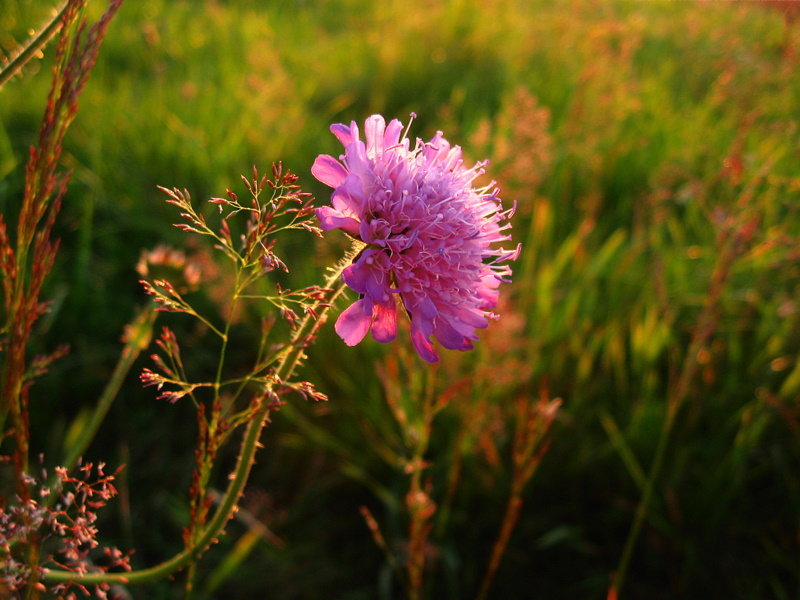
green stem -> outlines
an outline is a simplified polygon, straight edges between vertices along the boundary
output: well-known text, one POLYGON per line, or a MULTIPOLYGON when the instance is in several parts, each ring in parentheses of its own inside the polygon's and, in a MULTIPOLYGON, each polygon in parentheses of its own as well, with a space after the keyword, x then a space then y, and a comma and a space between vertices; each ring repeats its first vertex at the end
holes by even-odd
POLYGON ((742 226, 726 238, 721 247, 720 256, 713 272, 704 307, 698 319, 694 334, 678 379, 668 400, 666 416, 664 420, 656 452, 618 567, 611 584, 611 590, 615 599, 619 597, 642 526, 650 506, 656 482, 660 476, 669 439, 676 417, 684 401, 688 395, 690 386, 696 375, 699 368, 698 355, 707 345, 715 329, 722 295, 731 272, 732 265, 745 241, 751 233, 750 225, 751 221, 742 226))
POLYGON ((184 600, 191 600, 192 595, 194 586, 194 582, 196 574, 197 566, 197 562, 193 561, 189 566, 187 570, 187 574, 184 593, 184 600))
POLYGON ((423 582, 425 563, 425 543, 427 535, 426 527, 433 514, 428 511, 428 506, 420 506, 422 497, 429 501, 422 482, 423 469, 425 468, 424 457, 428 450, 432 428, 432 421, 437 411, 434 397, 435 387, 435 370, 427 372, 425 394, 423 401, 423 424, 422 435, 417 436, 413 431, 413 426, 407 427, 408 439, 414 446, 411 465, 412 469, 407 505, 410 513, 409 542, 409 555, 407 569, 409 584, 409 600, 421 600, 423 593, 423 582))
POLYGON ((674 391, 667 404, 667 413, 663 422, 657 448, 628 537, 616 572, 613 578, 611 587, 618 596, 626 577, 635 546, 651 503, 656 482, 660 477, 669 440, 678 412, 689 392, 689 387, 695 376, 699 365, 697 358, 700 352, 706 345, 714 329, 715 321, 714 313, 721 293, 721 285, 719 290, 713 289, 709 296, 709 300, 699 319, 695 334, 686 357, 679 379, 674 387, 674 391))
POLYGON ((62 25, 62 18, 66 11, 69 3, 65 0, 47 24, 37 33, 32 36, 25 46, 22 47, 20 51, 0 68, 0 88, 9 80, 46 45, 59 30, 62 25))
MULTIPOLYGON (((191 546, 160 564, 149 568, 127 573, 96 573, 79 575, 73 572, 58 570, 50 570, 43 574, 42 580, 49 584, 73 581, 85 585, 95 585, 103 583, 118 584, 135 584, 155 581, 165 577, 195 561, 218 537, 235 510, 236 504, 245 487, 259 444, 260 435, 269 418, 270 406, 266 401, 256 409, 245 431, 236 466, 227 489, 213 518, 191 546)), ((305 346, 302 341, 316 331, 324 322, 331 305, 347 286, 340 280, 324 307, 318 301, 312 308, 319 316, 315 319, 308 313, 295 333, 289 346, 275 373, 276 379, 287 380, 292 374, 294 369, 304 352, 305 346)), ((332 272, 327 279, 325 287, 333 287, 352 257, 351 252, 332 272)))
MULTIPOLYGON (((220 392, 230 332, 236 307, 242 287, 241 282, 243 270, 237 269, 232 300, 229 308, 224 330, 221 334, 222 341, 214 384, 214 399, 211 410, 210 421, 207 425, 207 436, 204 445, 202 464, 197 466, 200 471, 200 482, 195 496, 192 501, 194 507, 192 511, 191 530, 187 539, 187 544, 191 547, 197 547, 197 540, 205 523, 206 511, 204 507, 208 481, 213 463, 213 455, 217 450, 209 451, 209 445, 213 443, 216 447, 216 442, 212 442, 216 437, 221 417, 220 408, 220 392)), ((192 561, 186 573, 184 600, 191 600, 196 572, 196 561, 192 561)))
POLYGON ((632 556, 643 524, 651 503, 656 481, 659 479, 670 435, 677 411, 670 404, 666 417, 662 423, 662 428, 655 456, 643 490, 641 498, 618 565, 611 588, 618 594, 625 580, 632 556))
POLYGON ((227 349, 233 317, 241 288, 240 286, 242 273, 242 269, 237 269, 236 279, 234 285, 235 292, 232 299, 227 318, 224 331, 221 334, 222 342, 215 380, 214 388, 215 390, 215 400, 218 398, 221 385, 224 363, 226 357, 227 349))
POLYGON ((136 318, 130 327, 128 338, 119 360, 96 406, 89 423, 85 428, 78 440, 72 447, 63 465, 68 470, 72 469, 86 450, 95 436, 110 407, 118 393, 133 364, 140 354, 149 344, 153 328, 157 315, 155 303, 149 303, 136 318))

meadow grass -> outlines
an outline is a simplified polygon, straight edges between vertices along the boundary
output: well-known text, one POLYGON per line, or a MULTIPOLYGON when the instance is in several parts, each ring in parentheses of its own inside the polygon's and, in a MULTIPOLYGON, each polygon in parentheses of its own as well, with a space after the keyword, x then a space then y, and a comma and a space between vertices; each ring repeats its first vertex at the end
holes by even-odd
MULTIPOLYGON (((607 593, 638 511, 642 516, 621 598, 792 598, 800 591, 798 568, 800 333, 798 245, 800 186, 798 130, 800 28, 769 3, 414 1, 250 2, 140 0, 126 3, 111 26, 65 146, 64 164, 75 171, 57 227, 64 244, 47 293, 57 301, 39 329, 34 351, 70 341, 74 350, 31 390, 35 447, 57 457, 113 367, 123 326, 144 301, 133 268, 143 248, 183 241, 156 185, 187 187, 196 199, 219 195, 252 169, 281 159, 323 203, 327 192, 308 172, 317 153, 339 153, 328 124, 362 120, 373 112, 403 119, 418 114, 412 133, 428 139, 440 128, 473 159, 488 157, 506 200, 519 202, 513 235, 524 247, 498 320, 472 353, 445 356, 440 366, 423 372, 400 343, 346 349, 329 327, 311 352, 304 373, 332 398, 325 404, 291 403, 274 417, 242 511, 264 521, 282 542, 271 542, 251 523, 237 521, 205 560, 198 593, 209 597, 392 598, 404 595, 392 572, 409 554, 408 466, 421 456, 431 463, 417 484, 437 505, 422 545, 426 558, 421 594, 434 598, 476 597, 515 484, 514 441, 529 417, 516 411, 518 399, 561 398, 562 405, 548 433, 549 447, 521 498, 522 508, 488 598, 596 598, 607 593), (387 548, 382 552, 359 510, 373 515, 387 548), (430 420, 423 409, 433 396, 447 402, 430 420)), ((131 377, 90 454, 126 465, 123 501, 106 510, 105 532, 119 545, 138 549, 133 562, 145 567, 179 547, 194 438, 192 407, 159 403, 131 377)), ((0 209, 14 215, 28 145, 34 141, 48 86, 48 54, 0 91, 0 209)), ((333 233, 315 247, 289 238, 282 252, 292 259, 291 286, 319 283, 322 266, 338 258, 348 243, 333 233)), ((45 16, 41 3, 6 0, 0 13, 0 43, 6 49, 45 16)), ((134 597, 172 597, 166 584, 134 592, 134 597)), ((201 368, 214 362, 199 343, 190 357, 201 368)), ((231 349, 233 359, 246 364, 253 345, 231 349)), ((245 314, 236 326, 245 334, 259 314, 245 314)))

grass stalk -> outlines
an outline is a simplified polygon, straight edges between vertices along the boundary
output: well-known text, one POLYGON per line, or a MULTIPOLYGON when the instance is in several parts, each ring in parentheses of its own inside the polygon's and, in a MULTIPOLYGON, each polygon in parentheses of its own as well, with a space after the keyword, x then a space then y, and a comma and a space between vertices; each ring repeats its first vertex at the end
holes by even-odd
POLYGON ((666 414, 663 421, 657 448, 616 571, 613 575, 608 594, 609 600, 617 600, 626 578, 637 542, 645 519, 650 508, 656 483, 660 479, 667 447, 676 418, 684 401, 687 397, 700 365, 699 356, 706 348, 716 328, 722 296, 730 276, 734 261, 739 256, 744 243, 752 237, 757 222, 755 218, 744 220, 744 215, 740 214, 741 221, 720 232, 719 244, 720 250, 719 257, 714 269, 703 309, 698 317, 694 332, 677 381, 669 394, 666 414))
POLYGON ((560 405, 560 400, 550 401, 548 388, 543 383, 539 400, 534 406, 531 395, 524 394, 517 399, 515 406, 512 478, 510 494, 506 507, 498 536, 494 544, 487 568, 476 599, 483 600, 488 597, 489 591, 509 544, 513 532, 518 522, 524 503, 523 495, 526 487, 532 478, 549 447, 549 441, 546 437, 560 405))
POLYGON ((660 478, 661 471, 663 467, 666 449, 677 411, 672 409, 671 403, 666 417, 662 422, 662 427, 655 455, 639 501, 632 525, 626 540, 622 554, 612 581, 612 585, 608 596, 609 600, 616 600, 625 581, 635 547, 637 542, 646 516, 650 506, 656 481, 660 478))
MULTIPOLYGON (((41 579, 49 585, 73 581, 84 585, 95 585, 103 583, 118 584, 135 584, 152 582, 168 576, 180 569, 195 563, 205 550, 214 543, 235 511, 237 503, 246 485, 257 450, 260 446, 259 440, 273 406, 267 402, 261 402, 254 412, 245 430, 236 465, 225 493, 214 516, 197 537, 192 545, 165 561, 152 567, 126 573, 90 573, 79 575, 69 571, 47 570, 41 579)), ((332 304, 347 287, 340 279, 341 273, 355 255, 352 251, 330 273, 325 284, 325 288, 333 288, 329 298, 324 301, 317 301, 301 322, 275 372, 276 380, 287 381, 304 354, 306 342, 317 331, 325 321, 332 304)))
MULTIPOLYGON (((213 459, 217 449, 209 450, 211 444, 216 445, 215 439, 220 423, 221 415, 220 392, 231 327, 239 298, 243 287, 241 283, 243 269, 237 265, 236 278, 234 285, 234 294, 229 308, 224 330, 221 334, 222 339, 214 385, 214 401, 211 409, 210 422, 206 426, 206 440, 201 445, 202 450, 200 462, 197 467, 200 471, 200 481, 198 486, 193 488, 191 530, 188 534, 187 538, 189 547, 195 546, 199 532, 199 528, 203 527, 207 513, 205 501, 207 493, 207 486, 213 463, 213 459)), ((184 591, 184 600, 191 600, 196 573, 197 562, 193 561, 187 569, 184 591)))
POLYGON ((65 0, 54 12, 52 16, 37 33, 33 33, 26 44, 19 49, 16 54, 5 63, 0 69, 0 88, 17 73, 31 60, 35 57, 63 26, 63 18, 67 11, 69 2, 65 0))
POLYGON ((88 423, 74 445, 71 446, 70 451, 64 461, 63 466, 69 470, 75 466, 94 438, 110 407, 117 396, 122 385, 135 361, 144 349, 148 346, 157 314, 155 303, 149 303, 134 320, 126 336, 126 342, 118 362, 108 381, 88 423))

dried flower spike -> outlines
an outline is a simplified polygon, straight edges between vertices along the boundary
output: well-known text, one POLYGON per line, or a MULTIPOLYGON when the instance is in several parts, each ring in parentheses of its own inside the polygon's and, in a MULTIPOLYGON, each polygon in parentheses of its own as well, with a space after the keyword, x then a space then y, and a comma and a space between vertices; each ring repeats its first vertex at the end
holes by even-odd
POLYGON ((374 340, 387 343, 395 338, 397 329, 397 296, 411 319, 411 337, 416 351, 429 363, 439 359, 430 339, 432 335, 447 349, 469 350, 473 347, 472 341, 477 340, 476 329, 486 328, 499 298, 498 287, 512 272, 505 262, 517 259, 520 249, 506 250, 494 245, 512 239, 505 231, 514 209, 504 211, 493 182, 482 189, 473 187, 474 180, 484 172, 485 161, 466 169, 459 146, 451 146, 440 131, 427 144, 418 138, 413 150, 399 120, 392 120, 387 126, 382 115, 373 115, 365 121, 365 142, 360 139, 357 123, 331 125, 331 130, 346 149, 339 161, 328 155, 319 155, 312 168, 314 177, 333 188, 332 207, 319 207, 316 212, 323 230, 340 229, 368 245, 342 275, 348 286, 360 294, 360 298, 343 312, 336 323, 336 331, 349 346, 359 343, 370 329, 374 340))

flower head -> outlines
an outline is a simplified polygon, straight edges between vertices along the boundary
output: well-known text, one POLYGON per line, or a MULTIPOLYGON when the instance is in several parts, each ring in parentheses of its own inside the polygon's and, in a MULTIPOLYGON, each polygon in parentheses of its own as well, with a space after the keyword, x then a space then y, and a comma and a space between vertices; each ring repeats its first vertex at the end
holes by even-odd
POLYGON ((136 270, 141 277, 150 280, 167 280, 173 283, 173 287, 184 293, 197 290, 201 282, 201 269, 198 261, 188 259, 183 252, 163 245, 159 245, 151 251, 142 251, 136 270))
POLYGON ((498 301, 498 287, 512 272, 505 262, 516 259, 521 247, 506 251, 495 244, 512 239, 506 232, 514 209, 504 211, 493 183, 476 190, 472 182, 484 172, 485 161, 465 168, 460 147, 451 145, 439 131, 428 143, 418 139, 413 149, 399 119, 387 124, 381 115, 374 115, 365 120, 365 141, 361 141, 358 125, 333 124, 330 129, 346 149, 338 160, 328 154, 317 157, 311 174, 334 189, 331 206, 319 207, 316 212, 323 230, 340 229, 367 245, 343 273, 344 282, 361 296, 341 314, 334 328, 348 345, 358 344, 370 330, 375 341, 388 342, 396 338, 398 297, 411 319, 411 339, 420 356, 431 363, 439 360, 430 339, 433 337, 446 349, 471 350, 477 329, 486 328, 498 301))

